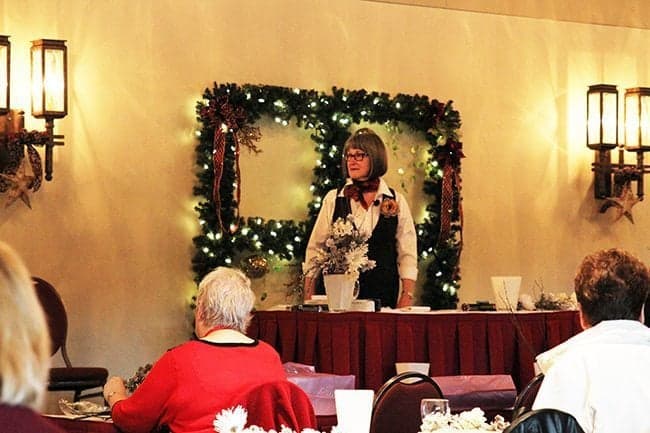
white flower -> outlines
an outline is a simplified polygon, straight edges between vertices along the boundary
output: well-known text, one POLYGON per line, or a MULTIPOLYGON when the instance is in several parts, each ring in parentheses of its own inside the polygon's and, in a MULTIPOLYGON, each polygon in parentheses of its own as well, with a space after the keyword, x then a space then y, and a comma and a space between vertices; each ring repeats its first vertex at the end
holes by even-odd
POLYGON ((487 428, 486 419, 483 411, 479 408, 475 408, 470 411, 463 412, 456 417, 452 422, 452 426, 461 430, 476 429, 482 429, 487 428))
POLYGON ((461 432, 467 430, 476 430, 495 431, 499 432, 505 429, 509 424, 501 416, 497 415, 492 423, 488 424, 482 410, 478 408, 475 408, 470 411, 466 411, 456 415, 433 413, 429 414, 424 418, 420 428, 420 433, 448 433, 461 432))
POLYGON ((350 214, 346 219, 339 218, 330 226, 329 233, 321 248, 317 249, 314 255, 308 264, 308 274, 315 273, 320 270, 325 274, 350 274, 357 278, 359 273, 371 269, 375 267, 375 261, 368 259, 367 254, 368 250, 367 241, 369 236, 360 232, 353 223, 353 219, 350 214))
POLYGON ((448 414, 444 414, 440 412, 436 412, 427 414, 423 420, 421 427, 420 426, 421 433, 426 433, 435 431, 443 429, 448 427, 452 416, 448 414))
POLYGON ((216 433, 238 433, 242 432, 247 420, 247 412, 243 407, 239 405, 232 409, 224 409, 218 414, 217 414, 213 423, 216 433))

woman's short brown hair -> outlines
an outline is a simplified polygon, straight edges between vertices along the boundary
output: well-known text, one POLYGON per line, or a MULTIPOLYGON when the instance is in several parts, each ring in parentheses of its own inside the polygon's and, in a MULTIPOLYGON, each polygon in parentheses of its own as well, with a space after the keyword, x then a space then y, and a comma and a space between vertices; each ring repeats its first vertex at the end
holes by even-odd
POLYGON ((615 248, 596 252, 584 258, 579 268, 574 282, 576 297, 581 306, 583 316, 589 325, 593 326, 604 320, 639 320, 642 308, 647 298, 650 285, 650 273, 647 267, 637 258, 625 251, 615 248))
POLYGON ((343 156, 342 169, 344 177, 348 179, 349 175, 347 168, 346 159, 347 152, 351 149, 358 149, 368 154, 370 162, 370 167, 368 179, 373 179, 383 176, 387 170, 387 156, 385 146, 380 137, 370 128, 361 128, 351 135, 345 142, 343 150, 343 156))

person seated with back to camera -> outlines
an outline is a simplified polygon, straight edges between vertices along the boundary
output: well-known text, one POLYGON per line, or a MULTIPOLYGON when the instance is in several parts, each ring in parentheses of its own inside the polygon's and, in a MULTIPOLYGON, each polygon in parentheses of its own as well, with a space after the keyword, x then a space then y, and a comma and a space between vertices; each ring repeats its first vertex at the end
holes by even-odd
POLYGON ((650 284, 650 272, 642 262, 630 254, 619 249, 608 249, 587 256, 580 265, 574 282, 581 324, 584 330, 563 343, 537 357, 538 366, 545 375, 532 409, 549 408, 558 409, 573 415, 586 433, 650 433, 650 421, 650 329, 643 324, 643 307, 648 295, 650 284))
POLYGON ((50 349, 50 341, 45 316, 36 294, 33 281, 24 263, 11 247, 0 241, 0 317, 2 321, 0 328, 0 433, 65 433, 64 431, 51 424, 37 412, 41 408, 46 388, 51 358, 50 349))
POLYGON ((104 388, 104 397, 111 408, 112 418, 116 426, 127 433, 148 433, 157 427, 166 426, 175 433, 192 432, 214 432, 213 422, 217 413, 229 407, 231 400, 246 390, 270 381, 287 380, 280 358, 275 349, 266 343, 246 336, 245 331, 250 321, 255 297, 248 278, 238 270, 220 267, 205 276, 199 285, 195 313, 195 332, 197 339, 189 341, 167 351, 154 365, 140 386, 128 397, 122 378, 110 377, 104 388))

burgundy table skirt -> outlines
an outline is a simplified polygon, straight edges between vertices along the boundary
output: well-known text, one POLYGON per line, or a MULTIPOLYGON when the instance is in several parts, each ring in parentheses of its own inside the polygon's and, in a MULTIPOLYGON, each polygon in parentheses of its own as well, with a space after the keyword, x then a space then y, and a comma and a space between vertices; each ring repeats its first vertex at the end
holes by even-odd
POLYGON ((511 375, 519 391, 534 375, 534 359, 536 355, 568 339, 581 330, 577 311, 502 313, 498 312, 398 313, 369 313, 363 312, 331 313, 275 311, 260 311, 255 313, 248 332, 251 337, 258 338, 274 346, 281 356, 283 362, 296 362, 315 366, 318 372, 342 375, 355 374, 357 388, 377 390, 383 383, 395 374, 394 362, 430 362, 430 376, 504 374, 511 375))

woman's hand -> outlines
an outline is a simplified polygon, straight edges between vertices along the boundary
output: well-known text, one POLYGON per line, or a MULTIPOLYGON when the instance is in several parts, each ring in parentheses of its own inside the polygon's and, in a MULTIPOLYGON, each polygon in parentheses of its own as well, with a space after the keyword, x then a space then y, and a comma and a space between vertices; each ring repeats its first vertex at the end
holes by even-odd
POLYGON ((127 398, 127 392, 122 378, 114 376, 109 378, 103 388, 103 395, 105 400, 111 408, 116 402, 127 398))
POLYGON ((410 307, 413 303, 414 297, 415 281, 410 279, 401 279, 402 286, 396 307, 399 308, 410 307))

